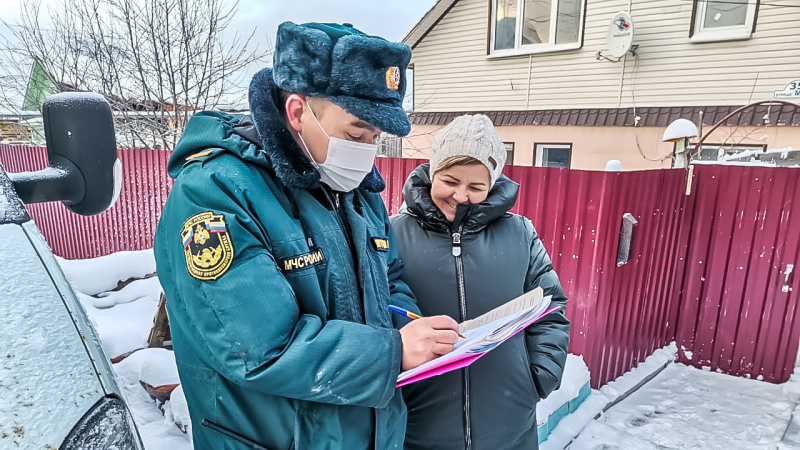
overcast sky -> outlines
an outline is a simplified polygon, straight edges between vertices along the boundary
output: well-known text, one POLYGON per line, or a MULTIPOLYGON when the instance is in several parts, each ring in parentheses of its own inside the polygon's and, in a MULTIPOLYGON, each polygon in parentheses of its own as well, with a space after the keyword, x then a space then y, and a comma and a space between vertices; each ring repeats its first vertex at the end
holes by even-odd
MULTIPOLYGON (((400 41, 436 2, 436 0, 407 0, 397 1, 375 0, 239 0, 238 7, 229 27, 226 31, 229 39, 234 32, 246 36, 255 31, 254 42, 260 50, 272 49, 278 25, 286 20, 298 23, 311 22, 321 22, 352 23, 354 27, 368 34, 380 36, 392 41, 400 41)), ((12 25, 19 21, 20 11, 20 0, 0 0, 0 19, 12 25)), ((241 82, 246 85, 252 75, 260 67, 252 67, 241 76, 241 82)), ((60 0, 42 0, 44 6, 60 4, 60 0)), ((0 23, 0 34, 5 34, 9 31, 0 23)), ((43 23, 47 24, 48 20, 44 18, 43 23)))
MULTIPOLYGON (((370 0, 240 0, 237 11, 230 28, 247 35, 255 29, 258 40, 262 45, 274 41, 277 26, 284 21, 303 22, 349 22, 365 33, 378 35, 399 42, 435 3, 435 0, 404 0, 400 1, 370 0)), ((0 18, 11 23, 19 20, 20 0, 0 0, 0 18)), ((59 0, 43 0, 44 4, 57 4, 59 0)))
POLYGON ((370 1, 362 0, 240 0, 236 27, 243 29, 257 28, 273 40, 279 23, 289 20, 297 23, 314 21, 319 22, 349 22, 362 31, 396 41, 400 41, 433 5, 436 0, 410 0, 396 1, 376 0, 370 1))

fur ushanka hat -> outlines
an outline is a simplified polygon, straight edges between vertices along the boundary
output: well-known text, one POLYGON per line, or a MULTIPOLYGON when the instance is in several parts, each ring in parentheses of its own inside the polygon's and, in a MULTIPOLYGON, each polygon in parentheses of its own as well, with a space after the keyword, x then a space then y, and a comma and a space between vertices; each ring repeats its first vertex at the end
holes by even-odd
POLYGON ((411 58, 411 48, 404 44, 390 42, 382 38, 367 35, 348 24, 308 23, 300 25, 290 22, 285 22, 279 26, 273 57, 273 76, 275 84, 285 91, 330 100, 348 112, 385 132, 400 136, 406 136, 410 130, 410 122, 402 106, 407 83, 406 70, 411 58))

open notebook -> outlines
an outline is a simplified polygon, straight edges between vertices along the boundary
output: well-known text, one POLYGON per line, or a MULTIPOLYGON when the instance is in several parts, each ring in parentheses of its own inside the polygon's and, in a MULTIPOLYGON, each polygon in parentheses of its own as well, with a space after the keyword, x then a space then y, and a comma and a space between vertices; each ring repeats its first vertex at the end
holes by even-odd
POLYGON ((541 288, 536 288, 496 308, 477 318, 463 322, 459 326, 459 332, 465 335, 466 339, 461 339, 455 344, 454 349, 451 353, 444 355, 410 370, 403 372, 398 376, 397 387, 406 385, 468 366, 481 357, 502 343, 548 314, 560 308, 560 306, 550 307, 550 296, 543 297, 543 292, 541 288))

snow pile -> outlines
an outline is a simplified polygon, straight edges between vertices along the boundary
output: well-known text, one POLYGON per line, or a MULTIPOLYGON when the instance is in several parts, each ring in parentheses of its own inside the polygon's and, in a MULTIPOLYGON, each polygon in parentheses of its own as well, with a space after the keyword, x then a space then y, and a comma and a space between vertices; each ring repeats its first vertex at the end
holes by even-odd
POLYGON ((134 278, 142 278, 156 272, 156 268, 154 256, 152 249, 140 251, 129 251, 114 253, 97 258, 81 260, 67 260, 56 256, 57 261, 74 289, 88 295, 92 296, 115 289, 119 283, 134 278))
POLYGON ((175 435, 186 434, 191 438, 191 422, 189 414, 188 407, 183 390, 180 384, 172 393, 169 401, 167 401, 164 407, 165 416, 164 421, 164 427, 167 433, 175 435))
POLYGON ((693 160, 690 164, 697 165, 715 165, 738 166, 747 166, 770 167, 777 167, 777 163, 766 161, 762 161, 752 158, 748 161, 736 160, 693 160))
POLYGON ((788 159, 789 157, 789 153, 795 151, 797 151, 792 147, 791 146, 786 148, 769 150, 763 153, 766 155, 776 154, 780 154, 780 159, 788 159))
POLYGON ((122 360, 112 366, 147 450, 191 450, 190 421, 185 398, 181 388, 173 351, 159 348, 146 348, 162 289, 156 276, 153 250, 122 252, 98 258, 83 260, 66 260, 58 258, 59 263, 72 285, 81 303, 97 332, 106 355, 113 359, 125 356, 122 360))
POLYGON ((724 161, 729 161, 733 160, 738 161, 757 161, 757 156, 764 153, 762 149, 757 150, 753 149, 731 154, 725 154, 722 159, 724 161))
POLYGON ((162 289, 159 282, 158 278, 152 276, 151 278, 134 281, 120 290, 115 292, 105 292, 97 294, 93 299, 95 307, 99 308, 110 307, 121 304, 128 303, 141 299, 152 298, 158 298, 162 289))
POLYGON ((99 335, 104 350, 109 358, 113 359, 137 349, 145 347, 157 309, 161 288, 157 278, 151 278, 145 280, 135 281, 127 285, 121 291, 106 293, 102 293, 103 297, 95 298, 76 289, 76 294, 99 335), (131 301, 117 301, 132 299, 136 299, 131 301))
POLYGON ((581 356, 568 354, 561 386, 560 388, 552 393, 545 399, 539 402, 536 407, 537 415, 537 422, 538 426, 545 424, 550 416, 562 406, 579 395, 581 388, 587 384, 590 380, 590 373, 586 364, 581 356))
POLYGON ((602 387, 600 391, 605 394, 611 399, 615 399, 633 389, 655 373, 665 365, 675 360, 676 357, 677 347, 674 342, 667 347, 657 350, 634 369, 602 387))
POLYGON ((786 160, 790 158, 790 154, 797 151, 791 147, 776 149, 765 151, 758 149, 748 150, 737 153, 725 155, 720 160, 693 160, 691 164, 719 165, 740 166, 753 166, 774 167, 778 166, 777 160, 786 160))
POLYGON ((180 384, 176 362, 172 351, 164 349, 152 348, 154 349, 147 349, 151 354, 142 362, 139 373, 139 382, 151 398, 155 399, 159 408, 164 410, 164 404, 169 401, 172 393, 180 384))
MULTIPOLYGON (((160 349, 144 349, 133 353, 122 361, 113 365, 119 383, 138 428, 146 450, 191 450, 192 446, 189 435, 185 435, 179 431, 174 423, 168 425, 169 416, 176 417, 170 400, 163 405, 164 413, 160 410, 157 400, 151 398, 149 394, 144 390, 140 382, 140 374, 155 382, 172 380, 172 367, 167 361, 166 354, 172 354, 168 350, 160 349), (156 373, 160 367, 165 373, 156 373)), ((185 399, 177 399, 176 404, 185 403, 185 399)), ((172 391, 174 395, 180 387, 172 391)), ((183 397, 181 389, 180 397, 183 397)), ((186 415, 188 421, 188 409, 186 415)))
POLYGON ((177 366, 172 351, 158 348, 143 349, 141 352, 148 352, 147 358, 142 361, 140 368, 138 377, 139 381, 143 382, 155 387, 176 384, 180 383, 177 366))

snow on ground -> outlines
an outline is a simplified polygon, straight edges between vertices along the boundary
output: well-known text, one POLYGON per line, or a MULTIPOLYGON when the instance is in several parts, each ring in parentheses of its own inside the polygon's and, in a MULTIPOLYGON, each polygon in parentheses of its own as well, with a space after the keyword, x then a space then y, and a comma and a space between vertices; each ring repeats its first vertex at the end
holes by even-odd
POLYGON ((540 450, 559 450, 563 449, 598 415, 611 403, 643 382, 667 364, 675 360, 677 347, 673 344, 668 347, 656 351, 636 368, 604 386, 599 390, 593 390, 591 395, 583 403, 577 411, 562 419, 550 434, 547 440, 540 445, 540 450))
POLYGON ((568 448, 573 450, 628 449, 717 449, 742 450, 775 448, 781 440, 795 405, 783 394, 781 386, 697 369, 680 364, 671 364, 642 388, 604 413, 599 419, 592 422, 568 448))
POLYGON ((789 383, 779 385, 712 372, 670 362, 675 352, 674 344, 658 351, 637 368, 592 394, 576 413, 562 420, 549 439, 541 445, 542 450, 566 449, 577 450, 724 449, 728 450, 775 449, 800 449, 781 440, 800 396, 800 379, 797 374, 789 383), (604 406, 655 373, 666 363, 666 367, 651 380, 602 414, 604 406))
POLYGON ((83 260, 71 260, 57 259, 97 331, 106 355, 111 358, 133 352, 121 362, 112 365, 126 401, 137 425, 146 450, 191 450, 190 429, 185 435, 176 424, 190 425, 183 390, 179 387, 173 392, 171 399, 159 408, 157 400, 152 400, 139 381, 143 381, 152 386, 160 386, 179 383, 173 352, 165 349, 145 348, 157 308, 159 296, 162 290, 157 277, 152 276, 155 272, 155 262, 152 249, 135 252, 121 252, 98 258, 83 260), (118 291, 112 291, 122 282, 135 278, 147 278, 131 282, 118 291))

